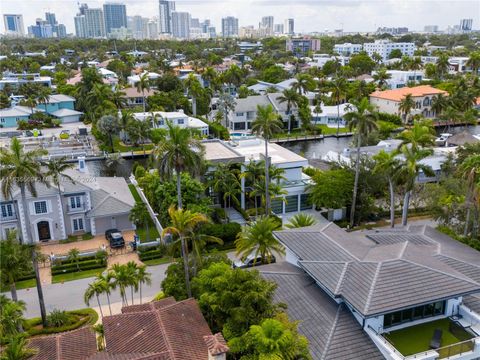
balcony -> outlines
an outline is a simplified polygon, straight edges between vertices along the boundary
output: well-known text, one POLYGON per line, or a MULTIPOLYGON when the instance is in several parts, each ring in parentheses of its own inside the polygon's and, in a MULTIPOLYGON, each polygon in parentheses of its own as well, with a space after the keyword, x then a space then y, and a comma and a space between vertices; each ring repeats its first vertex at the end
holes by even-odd
POLYGON ((11 214, 13 215, 8 215, 6 216, 0 215, 0 220, 3 222, 15 221, 18 220, 17 214, 15 212, 11 214))
POLYGON ((84 212, 86 211, 86 207, 83 203, 79 205, 81 206, 72 207, 69 203, 67 206, 67 212, 68 214, 84 212))
POLYGON ((456 359, 472 359, 474 354, 480 356, 480 336, 475 336, 471 330, 462 327, 459 323, 448 318, 445 318, 389 332, 377 336, 377 340, 381 337, 381 345, 390 351, 391 356, 390 359, 400 360, 409 359, 446 359, 455 356, 456 359), (435 349, 430 349, 430 343, 436 329, 442 330, 442 335, 439 348, 435 349))

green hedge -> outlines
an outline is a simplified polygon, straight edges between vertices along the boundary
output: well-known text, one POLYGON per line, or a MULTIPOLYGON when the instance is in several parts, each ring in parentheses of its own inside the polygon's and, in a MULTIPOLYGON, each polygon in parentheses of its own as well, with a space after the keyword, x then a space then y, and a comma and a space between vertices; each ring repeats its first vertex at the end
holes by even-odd
POLYGON ((106 266, 106 261, 96 260, 88 260, 79 262, 78 266, 74 263, 53 266, 51 270, 53 276, 54 275, 65 273, 74 272, 93 269, 97 268, 101 268, 106 266))
POLYGON ((138 251, 139 258, 141 261, 154 259, 159 258, 161 258, 166 255, 166 248, 164 245, 160 245, 158 246, 157 246, 138 251))
POLYGON ((224 243, 223 245, 214 244, 210 244, 207 248, 215 248, 224 249, 230 248, 233 243, 236 239, 237 235, 241 230, 241 225, 235 222, 231 222, 224 224, 206 224, 202 226, 199 230, 203 234, 216 237, 222 239, 224 243))
POLYGON ((79 317, 79 320, 72 324, 67 325, 60 327, 42 328, 44 327, 39 328, 35 327, 41 324, 41 318, 37 318, 29 319, 25 321, 24 326, 25 331, 29 336, 44 335, 64 332, 74 330, 88 324, 93 325, 98 321, 98 315, 96 311, 90 308, 71 311, 66 311, 70 315, 74 315, 79 317))

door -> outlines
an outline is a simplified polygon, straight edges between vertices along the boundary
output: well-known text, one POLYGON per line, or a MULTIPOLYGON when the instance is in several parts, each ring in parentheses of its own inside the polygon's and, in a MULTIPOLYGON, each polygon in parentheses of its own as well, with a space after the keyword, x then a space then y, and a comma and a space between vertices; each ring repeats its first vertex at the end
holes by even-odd
POLYGON ((51 235, 48 221, 41 221, 37 223, 37 227, 39 239, 39 241, 47 241, 51 239, 51 235))
POLYGON ((73 219, 73 228, 74 232, 83 231, 84 229, 83 222, 83 218, 76 218, 78 219, 73 219))
POLYGON ((111 220, 111 228, 116 228, 117 226, 116 218, 114 217, 112 217, 111 220))

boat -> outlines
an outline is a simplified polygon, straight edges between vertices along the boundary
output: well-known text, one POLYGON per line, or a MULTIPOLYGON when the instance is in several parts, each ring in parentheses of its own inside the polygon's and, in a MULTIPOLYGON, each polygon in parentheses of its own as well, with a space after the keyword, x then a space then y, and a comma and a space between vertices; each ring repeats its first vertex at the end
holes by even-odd
POLYGON ((448 139, 448 138, 452 136, 452 134, 450 133, 444 133, 440 134, 440 137, 436 138, 435 141, 436 146, 445 146, 448 139))

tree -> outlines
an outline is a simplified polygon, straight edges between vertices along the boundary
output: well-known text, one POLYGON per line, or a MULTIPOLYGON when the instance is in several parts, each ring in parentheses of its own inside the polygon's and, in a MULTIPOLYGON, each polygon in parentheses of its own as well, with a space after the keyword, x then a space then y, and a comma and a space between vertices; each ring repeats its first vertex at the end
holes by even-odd
POLYGON ((361 53, 355 54, 352 55, 348 64, 353 70, 355 75, 370 74, 375 67, 375 61, 370 58, 366 52, 362 51, 361 53))
POLYGON ((308 74, 298 74, 296 77, 296 82, 293 83, 292 88, 293 90, 297 90, 299 95, 301 96, 309 91, 315 87, 315 82, 312 77, 308 74))
POLYGON ((435 135, 435 130, 431 121, 416 121, 412 127, 403 131, 398 135, 398 139, 402 140, 402 144, 411 144, 412 149, 416 150, 422 147, 429 147, 434 145, 435 135))
MULTIPOLYGON (((239 202, 237 197, 241 192, 241 185, 238 178, 238 172, 231 168, 233 166, 229 163, 217 163, 214 171, 210 173, 210 175, 208 183, 209 185, 217 195, 223 195, 223 206, 225 210, 226 210, 229 203, 233 200, 234 203, 238 205, 239 202)), ((226 211, 225 212, 226 217, 226 211)))
POLYGON ((193 234, 193 232, 198 225, 209 222, 208 218, 202 214, 192 212, 181 208, 177 209, 171 206, 168 211, 171 219, 172 225, 163 230, 163 235, 170 234, 176 237, 180 240, 182 248, 182 253, 184 265, 185 279, 186 288, 188 297, 192 296, 190 285, 187 241, 193 234))
POLYGON ((142 285, 144 284, 151 285, 151 274, 146 271, 147 269, 146 265, 137 266, 136 279, 139 285, 140 303, 141 305, 142 301, 142 285))
MULTIPOLYGON (((31 232, 29 217, 26 212, 28 208, 26 198, 26 192, 29 191, 32 196, 36 197, 37 193, 36 188, 37 183, 42 183, 49 186, 43 173, 38 159, 47 154, 47 150, 39 149, 25 151, 23 146, 17 138, 13 138, 9 148, 0 148, 0 178, 2 195, 7 199, 11 198, 15 186, 20 187, 21 199, 26 230, 25 234, 27 239, 23 239, 23 241, 28 240, 32 245, 34 241, 31 232)), ((47 326, 45 306, 38 268, 37 255, 35 248, 32 246, 31 250, 31 254, 37 285, 37 289, 43 326, 47 326)))
POLYGON ((411 110, 415 108, 415 102, 411 94, 407 94, 401 100, 398 106, 398 110, 404 115, 404 119, 407 123, 408 119, 409 121, 411 110))
POLYGON ((2 284, 9 286, 11 292, 12 300, 16 302, 18 300, 16 288, 16 283, 19 279, 33 271, 31 260, 31 252, 28 246, 20 243, 17 239, 17 235, 16 231, 11 231, 5 240, 0 241, 0 272, 2 284))
POLYGON ((338 209, 350 205, 352 198, 354 181, 354 177, 352 173, 346 169, 341 168, 322 171, 316 171, 312 177, 313 183, 308 186, 311 202, 318 207, 324 207, 330 209, 338 209))
POLYGON ((272 282, 266 280, 261 277, 258 271, 247 271, 240 269, 233 270, 229 264, 222 263, 212 263, 208 268, 204 268, 193 281, 193 287, 201 309, 213 332, 221 331, 227 340, 240 336, 246 332, 250 326, 260 323, 264 318, 273 317, 277 311, 277 307, 273 303, 273 298, 276 285, 272 282))
POLYGON ((399 49, 393 49, 390 53, 388 57, 390 59, 398 58, 398 59, 402 58, 402 54, 403 55, 401 50, 399 49))
POLYGON ((449 103, 448 99, 444 95, 440 93, 432 99, 431 109, 435 112, 435 116, 438 117, 441 115, 444 110, 448 107, 449 103))
POLYGON ((291 127, 291 116, 292 118, 291 110, 293 107, 297 107, 300 101, 300 96, 293 87, 292 89, 287 89, 283 90, 282 95, 279 96, 277 100, 281 103, 286 103, 287 109, 286 114, 287 112, 288 122, 288 132, 290 135, 291 127))
POLYGON ((472 73, 475 75, 477 75, 480 67, 480 51, 474 51, 470 53, 469 58, 466 64, 468 66, 472 68, 472 73))
POLYGON ((379 127, 376 122, 378 118, 374 106, 369 103, 368 98, 363 98, 361 101, 353 103, 356 110, 351 111, 344 115, 345 119, 347 120, 350 131, 355 130, 356 144, 355 176, 352 200, 352 205, 350 215, 350 226, 353 227, 355 219, 355 211, 358 187, 360 159, 360 150, 362 138, 367 136, 371 131, 375 130, 379 127))
POLYGON ((203 89, 199 81, 195 75, 196 74, 190 73, 184 83, 184 85, 188 93, 192 99, 192 112, 193 116, 197 116, 197 99, 201 94, 203 89))
POLYGON ((25 302, 16 300, 12 301, 5 296, 0 294, 0 305, 2 310, 0 313, 0 339, 4 340, 3 339, 7 337, 15 336, 18 334, 23 332, 23 324, 25 320, 24 315, 26 308, 25 302))
POLYGON ((270 213, 270 198, 268 189, 270 184, 269 173, 270 160, 268 154, 268 143, 269 141, 275 133, 281 131, 282 124, 273 109, 272 105, 263 106, 257 105, 257 116, 256 120, 252 124, 252 132, 260 136, 263 136, 265 145, 265 164, 266 162, 265 171, 265 188, 266 192, 265 199, 266 197, 265 206, 265 213, 268 214, 270 213))
POLYGON ((223 114, 224 118, 224 124, 227 128, 228 126, 228 113, 235 110, 236 104, 235 99, 228 93, 222 92, 219 97, 217 103, 217 107, 219 111, 223 114))
POLYGON ((464 160, 460 165, 458 169, 459 175, 467 180, 467 194, 465 203, 467 210, 465 225, 463 234, 465 237, 468 235, 470 223, 471 211, 472 207, 474 204, 475 196, 478 191, 478 183, 480 176, 480 155, 471 155, 464 160))
POLYGON ((131 210, 129 216, 129 220, 137 226, 146 226, 146 241, 149 242, 150 240, 150 235, 149 226, 152 221, 146 205, 144 202, 140 201, 135 203, 135 204, 131 210))
POLYGON ((310 214, 304 213, 298 213, 293 216, 293 217, 289 219, 289 223, 285 225, 285 227, 290 229, 297 228, 307 227, 315 225, 318 223, 314 216, 310 214))
POLYGON ((112 286, 109 279, 108 274, 101 274, 97 275, 95 282, 98 284, 96 286, 103 289, 102 293, 105 293, 107 299, 107 303, 109 308, 110 317, 112 314, 110 298, 110 297, 112 286))
POLYGON ((103 282, 98 280, 93 281, 95 282, 89 284, 84 294, 84 301, 87 306, 90 306, 90 301, 95 295, 100 312, 102 320, 103 318, 103 312, 100 301, 99 296, 104 293, 105 289, 103 282))
POLYGON ((49 102, 52 91, 50 87, 42 87, 38 93, 37 94, 37 100, 39 103, 44 105, 44 109, 46 113, 47 110, 47 105, 49 102))
POLYGON ((297 330, 298 322, 289 322, 286 313, 279 313, 276 317, 263 320, 259 325, 252 325, 248 331, 240 337, 230 340, 228 344, 232 353, 249 354, 241 357, 241 359, 284 359, 307 360, 311 358, 306 337, 299 335, 297 330))
POLYGON ((382 68, 373 74, 373 78, 375 82, 377 82, 378 87, 381 88, 383 88, 387 83, 387 79, 388 81, 391 77, 391 74, 387 72, 387 70, 386 68, 382 68))
POLYGON ((398 157, 398 152, 395 151, 389 152, 382 150, 372 158, 375 160, 375 166, 373 170, 374 174, 382 175, 386 177, 388 182, 390 195, 390 224, 391 228, 394 228, 395 222, 395 193, 394 188, 397 175, 399 170, 400 164, 398 157))
POLYGON ((1 360, 26 360, 28 359, 37 353, 37 351, 33 349, 27 347, 27 341, 25 337, 21 335, 18 335, 13 337, 9 338, 8 344, 4 349, 1 355, 1 360))
POLYGON ((117 264, 113 264, 108 273, 107 276, 108 281, 110 282, 113 289, 119 288, 120 293, 122 300, 122 304, 128 306, 128 299, 126 294, 126 290, 128 286, 132 286, 136 280, 135 275, 127 265, 122 265, 115 263, 117 264))
POLYGON ((402 145, 400 150, 404 160, 400 163, 399 176, 405 183, 405 191, 402 215, 402 225, 407 226, 409 204, 410 198, 418 175, 422 172, 427 176, 432 176, 435 174, 430 167, 419 162, 433 152, 429 149, 414 149, 413 146, 402 145))
POLYGON ((347 89, 347 83, 344 77, 340 76, 336 76, 332 79, 331 84, 331 97, 335 99, 337 108, 337 129, 336 136, 338 137, 339 133, 340 121, 340 112, 339 108, 340 106, 341 100, 345 97, 347 89))
POLYGON ((7 93, 3 90, 1 90, 0 93, 0 109, 3 109, 8 108, 11 106, 11 102, 9 97, 7 93))
POLYGON ((127 132, 127 128, 129 123, 136 120, 133 114, 130 110, 121 110, 120 116, 119 119, 119 123, 122 134, 122 141, 125 141, 125 136, 127 132))
POLYGON ((136 87, 137 91, 142 93, 143 101, 143 112, 146 112, 146 104, 145 91, 149 91, 150 89, 150 83, 149 76, 148 72, 144 72, 139 78, 139 80, 136 84, 136 87))
POLYGON ((72 264, 76 264, 77 270, 78 271, 80 271, 80 263, 79 265, 80 259, 80 253, 78 249, 76 248, 72 248, 68 253, 68 261, 72 264))
POLYGON ((96 125, 97 130, 101 133, 101 135, 108 138, 111 150, 113 152, 115 151, 113 141, 113 136, 120 131, 120 125, 117 117, 110 115, 103 115, 98 121, 96 125))
POLYGON ((273 231, 278 230, 280 227, 277 221, 273 218, 269 216, 261 216, 254 221, 251 225, 242 228, 242 232, 237 235, 237 240, 235 241, 236 249, 236 254, 242 258, 251 254, 254 254, 255 258, 261 255, 262 261, 266 263, 270 261, 270 255, 276 252, 283 254, 286 252, 283 247, 273 235, 273 231))
POLYGON ((446 73, 447 74, 450 66, 449 61, 449 57, 447 53, 443 52, 438 56, 438 57, 436 65, 436 68, 438 72, 440 79, 443 79, 446 73))

